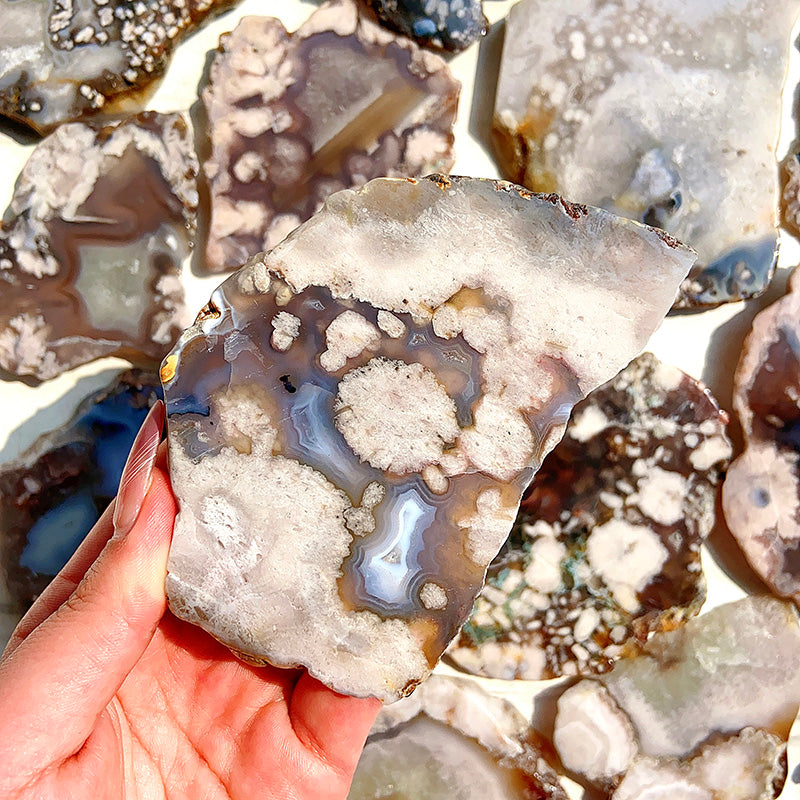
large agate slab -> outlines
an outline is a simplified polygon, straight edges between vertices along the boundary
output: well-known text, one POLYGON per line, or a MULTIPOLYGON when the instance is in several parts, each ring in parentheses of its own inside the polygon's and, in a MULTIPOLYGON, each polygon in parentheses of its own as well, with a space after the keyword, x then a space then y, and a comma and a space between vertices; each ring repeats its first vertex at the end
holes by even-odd
POLYGON ((184 115, 147 112, 101 129, 81 123, 66 124, 39 143, 22 171, 0 232, 0 367, 16 375, 47 379, 75 366, 103 356, 120 355, 142 362, 158 363, 185 325, 184 293, 180 279, 181 264, 190 251, 195 229, 197 160, 193 149, 191 129, 184 115))
POLYGON ((694 255, 659 231, 502 182, 435 176, 428 179, 380 179, 330 197, 323 209, 270 253, 252 261, 222 285, 161 367, 167 402, 172 483, 180 503, 166 589, 174 613, 202 626, 246 659, 284 666, 299 664, 340 692, 391 699, 408 692, 430 671, 469 613, 486 571, 510 531, 522 493, 546 452, 558 441, 573 404, 637 353, 665 313, 694 255), (653 281, 638 281, 642 263, 652 264, 653 281))
POLYGON ((144 89, 163 73, 175 44, 209 15, 231 5, 232 0, 44 0, 0 0, 0 113, 30 126, 42 134, 48 132, 61 123, 101 112, 114 113, 135 102, 134 94, 144 89))
POLYGON ((746 339, 734 379, 734 406, 740 420, 745 440, 745 451, 731 464, 723 488, 723 507, 727 523, 753 568, 777 594, 800 600, 800 410, 800 279, 796 272, 790 277, 789 293, 756 316, 750 333, 746 339))
POLYGON ((568 800, 558 776, 547 761, 539 736, 511 703, 487 693, 472 681, 434 675, 412 695, 382 709, 369 735, 354 776, 348 800, 384 800, 388 798, 412 798, 416 800, 545 800, 568 800))
POLYGON ((556 3, 541 0, 523 0, 509 12, 492 130, 503 175, 538 191, 556 191, 574 200, 593 204, 662 228, 698 251, 698 263, 681 289, 677 307, 703 307, 759 295, 771 279, 777 252, 776 213, 779 175, 775 155, 780 123, 781 96, 791 45, 791 29, 800 9, 798 0, 766 4, 759 0, 706 0, 701 3, 664 3, 657 0, 635 0, 623 4, 578 0, 556 3))
POLYGON ((770 597, 750 597, 720 607, 691 621, 678 631, 654 634, 639 657, 623 660, 603 679, 586 679, 569 688, 559 699, 553 739, 564 766, 612 794, 615 800, 680 797, 684 800, 770 800, 778 794, 786 777, 785 742, 800 705, 800 632, 795 607, 770 597))
POLYGON ((110 386, 89 396, 83 401, 73 417, 63 428, 43 435, 23 454, 0 470, 0 598, 5 594, 5 604, 0 600, 0 616, 9 616, 16 622, 66 562, 116 494, 123 467, 134 438, 150 407, 162 394, 157 374, 133 369, 118 376, 110 386))
POLYGON ((576 406, 563 439, 547 457, 525 494, 511 535, 489 568, 486 583, 464 628, 447 653, 448 661, 459 668, 485 677, 535 680, 568 675, 606 672, 621 655, 630 654, 654 631, 673 628, 698 612, 706 596, 699 548, 714 524, 718 485, 732 451, 725 433, 727 417, 702 384, 647 352, 576 406))
POLYGON ((207 268, 216 271, 238 267, 249 257, 274 246, 297 225, 311 216, 331 193, 382 176, 415 176, 448 171, 453 162, 453 128, 460 88, 443 59, 423 51, 407 38, 389 33, 358 10, 355 0, 333 0, 322 5, 294 34, 288 34, 279 19, 246 16, 232 32, 221 37, 219 51, 211 65, 210 83, 203 93, 212 152, 204 168, 210 184, 211 217, 207 248, 207 268))

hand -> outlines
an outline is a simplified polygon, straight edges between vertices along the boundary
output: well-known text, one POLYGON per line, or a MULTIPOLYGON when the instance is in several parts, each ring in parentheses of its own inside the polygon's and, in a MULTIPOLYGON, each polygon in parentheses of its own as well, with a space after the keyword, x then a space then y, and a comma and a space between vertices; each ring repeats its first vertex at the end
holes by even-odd
POLYGON ((254 668, 243 664, 205 632, 166 613, 164 582, 176 505, 165 470, 164 450, 158 446, 165 413, 160 403, 150 412, 132 448, 115 505, 102 517, 77 552, 20 623, 0 661, 0 796, 10 800, 108 798, 151 800, 156 798, 321 800, 346 797, 362 745, 381 703, 338 695, 301 670, 254 668))

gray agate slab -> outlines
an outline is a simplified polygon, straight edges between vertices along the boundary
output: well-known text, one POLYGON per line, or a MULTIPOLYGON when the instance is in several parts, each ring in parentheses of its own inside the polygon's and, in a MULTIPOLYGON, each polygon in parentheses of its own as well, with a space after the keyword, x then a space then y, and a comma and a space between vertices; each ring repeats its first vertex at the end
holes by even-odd
POLYGON ((217 13, 232 4, 234 0, 46 0, 0 0, 0 114, 30 126, 40 133, 47 133, 61 123, 100 113, 118 113, 136 102, 136 92, 140 93, 163 73, 175 44, 210 14, 217 13))
POLYGON ((532 680, 608 671, 620 656, 633 654, 654 630, 672 629, 698 612, 705 598, 705 582, 701 567, 700 546, 713 527, 719 483, 732 451, 725 432, 727 417, 705 387, 692 377, 646 353, 576 406, 564 437, 545 460, 525 494, 511 535, 489 568, 486 583, 464 628, 447 652, 447 660, 458 668, 485 677, 532 680))
POLYGON ((619 3, 578 0, 556 3, 543 0, 524 0, 513 7, 508 17, 493 125, 495 147, 504 176, 538 191, 553 191, 663 228, 698 251, 698 263, 681 288, 676 307, 698 308, 759 295, 771 278, 777 254, 778 171, 775 154, 780 126, 781 93, 787 71, 792 27, 800 9, 797 0, 775 3, 758 0, 706 0, 701 3, 666 3, 650 0, 619 3))
POLYGON ((0 367, 14 375, 47 380, 75 366, 107 355, 119 355, 155 367, 186 324, 181 266, 192 245, 196 224, 198 166, 188 121, 183 115, 146 112, 100 129, 80 122, 63 125, 36 147, 22 171, 0 230, 0 367))
POLYGON ((800 629, 794 606, 769 597, 749 597, 717 608, 693 620, 677 631, 654 634, 639 657, 622 660, 603 679, 585 679, 567 689, 559 699, 553 740, 564 766, 617 800, 679 797, 683 800, 771 800, 779 794, 786 777, 785 744, 800 703, 800 629))
POLYGON ((348 800, 383 800, 387 798, 410 798, 422 800, 568 800, 557 774, 548 761, 551 749, 512 704, 485 691, 474 681, 434 675, 412 695, 382 709, 371 731, 355 772, 348 800))
POLYGON ((332 192, 361 185, 378 176, 415 176, 448 171, 453 163, 453 130, 460 88, 443 59, 420 49, 409 39, 386 31, 360 9, 354 0, 330 0, 317 9, 296 32, 289 34, 278 18, 245 17, 232 32, 223 36, 202 98, 207 112, 211 154, 204 166, 210 189, 211 218, 206 253, 206 267, 214 272, 239 267, 247 258, 274 246, 290 231, 313 214, 332 192))
POLYGON ((181 504, 170 556, 167 589, 172 611, 202 627, 250 661, 286 666, 300 664, 339 692, 395 699, 425 678, 468 615, 489 564, 510 532, 522 492, 546 453, 559 440, 573 403, 632 359, 664 316, 694 255, 660 231, 498 181, 434 176, 427 179, 381 179, 331 196, 322 210, 272 251, 249 262, 222 285, 161 367, 167 404, 172 484, 181 504), (639 283, 640 264, 657 264, 652 282, 639 283))

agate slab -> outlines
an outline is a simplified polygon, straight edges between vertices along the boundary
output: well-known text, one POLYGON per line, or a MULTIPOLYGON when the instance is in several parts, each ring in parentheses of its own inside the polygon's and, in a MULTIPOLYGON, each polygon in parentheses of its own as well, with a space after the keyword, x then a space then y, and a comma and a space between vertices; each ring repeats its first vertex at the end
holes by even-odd
POLYGON ((751 597, 719 607, 691 621, 677 631, 654 634, 639 657, 621 660, 603 679, 585 679, 566 690, 559 700, 553 741, 565 767, 584 777, 589 783, 613 793, 614 800, 649 797, 676 797, 704 800, 739 798, 770 800, 777 795, 785 779, 785 741, 800 704, 800 631, 794 606, 769 597, 751 597))
POLYGON ((150 407, 162 394, 158 374, 137 370, 121 373, 110 386, 86 398, 68 423, 59 430, 43 435, 20 457, 0 470, 0 597, 5 587, 6 607, 0 609, 7 616, 20 618, 66 562, 116 494, 119 481, 130 447, 150 407))
POLYGON ((62 126, 36 146, 20 177, 0 231, 0 289, 4 298, 0 313, 0 367, 15 375, 48 379, 77 365, 103 356, 118 355, 153 365, 161 360, 185 324, 184 293, 180 278, 181 263, 189 253, 195 230, 197 198, 196 178, 197 166, 189 124, 183 115, 146 112, 100 129, 79 122, 62 126))
POLYGON ((507 701, 489 694, 472 681, 434 675, 412 695, 382 709, 370 733, 355 773, 348 800, 382 800, 386 798, 413 798, 417 800, 488 800, 568 800, 558 776, 549 764, 540 738, 517 709, 507 701))
POLYGON ((711 0, 701 3, 665 3, 654 0, 601 4, 588 0, 554 3, 543 0, 522 0, 509 13, 496 100, 493 129, 495 148, 504 176, 538 191, 553 191, 660 227, 698 251, 698 263, 681 289, 677 307, 705 307, 758 295, 770 281, 777 253, 778 174, 775 154, 780 126, 781 93, 787 71, 792 27, 800 9, 798 1, 765 4, 762 0, 711 0))
POLYGON ((757 315, 744 345, 734 380, 734 407, 739 417, 745 439, 745 451, 731 464, 723 488, 723 508, 728 526, 755 570, 773 591, 782 596, 800 600, 800 442, 797 431, 800 420, 800 281, 796 272, 791 276, 788 294, 757 315))
POLYGON ((359 10, 354 0, 332 0, 320 6, 294 34, 288 34, 280 20, 266 17, 245 17, 231 33, 222 36, 203 97, 207 114, 211 154, 204 167, 210 188, 211 216, 205 264, 212 272, 239 267, 251 256, 270 248, 320 207, 326 197, 337 190, 357 186, 378 176, 415 176, 449 170, 453 162, 453 130, 460 88, 443 59, 422 50, 405 37, 391 34, 359 10))
POLYGON ((484 677, 535 680, 568 675, 606 672, 621 655, 634 653, 651 632, 675 627, 698 612, 706 596, 699 547, 713 526, 718 485, 732 451, 725 433, 727 416, 702 384, 647 352, 576 406, 564 437, 545 460, 525 494, 511 535, 488 570, 487 581, 468 621, 446 655, 455 667, 484 677))
POLYGON ((559 439, 573 404, 634 356, 663 317, 694 255, 663 233, 553 196, 537 196, 503 182, 433 176, 427 179, 381 179, 331 196, 322 210, 271 252, 255 259, 223 284, 163 364, 172 481, 180 506, 170 557, 167 590, 173 612, 199 625, 250 660, 284 666, 300 664, 339 692, 392 699, 409 691, 428 674, 469 613, 487 568, 510 531, 522 492, 544 455, 559 439), (646 286, 637 279, 641 262, 660 265, 646 286))
POLYGON ((366 0, 386 25, 416 40, 420 45, 452 51, 460 51, 479 39, 487 31, 488 21, 483 13, 482 0, 400 0, 366 0))
POLYGON ((61 123, 101 112, 120 113, 126 103, 131 106, 136 102, 132 95, 150 85, 165 69, 175 44, 208 16, 232 5, 232 0, 25 0, 0 0, 0 114, 30 126, 40 133, 47 133, 61 123))

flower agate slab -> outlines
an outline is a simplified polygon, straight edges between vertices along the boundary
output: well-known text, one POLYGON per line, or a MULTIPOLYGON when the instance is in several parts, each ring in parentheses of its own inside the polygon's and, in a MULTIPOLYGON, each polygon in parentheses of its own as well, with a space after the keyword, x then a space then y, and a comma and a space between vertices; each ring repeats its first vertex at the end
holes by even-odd
POLYGON ((321 211, 267 255, 256 258, 224 283, 163 364, 172 482, 180 503, 166 584, 171 608, 251 660, 283 666, 300 664, 342 693, 397 698, 425 678, 468 615, 488 567, 511 529, 522 492, 544 455, 558 441, 573 404, 637 353, 665 313, 694 255, 661 232, 550 196, 536 196, 504 182, 434 176, 427 179, 381 179, 331 196, 321 211), (653 282, 638 282, 640 264, 653 264, 653 282))
POLYGON ((41 133, 47 133, 61 123, 103 111, 112 114, 136 103, 132 94, 145 88, 164 72, 174 45, 211 13, 216 13, 232 4, 233 0, 93 0, 0 0, 0 113, 30 126, 41 133))
POLYGON ((714 524, 718 485, 732 451, 725 433, 727 417, 702 384, 647 352, 576 406, 563 439, 545 460, 524 496, 511 536, 489 568, 487 582, 466 625, 447 652, 447 660, 456 667, 485 677, 536 679, 607 671, 621 654, 634 652, 652 631, 672 628, 698 612, 706 596, 700 560, 700 545, 714 524))
POLYGON ((770 597, 751 597, 719 607, 691 621, 677 631, 654 634, 640 656, 619 661, 603 679, 586 679, 569 688, 559 699, 553 740, 564 766, 612 794, 615 800, 678 797, 693 800, 768 800, 776 796, 785 779, 785 741, 800 704, 800 634, 795 607, 770 597))
POLYGON ((16 623, 69 558, 115 495, 128 452, 148 410, 162 394, 158 374, 132 369, 122 374, 108 387, 86 398, 70 421, 60 430, 43 435, 20 457, 0 469, 0 599, 0 614, 16 623))
POLYGON ((723 486, 723 509, 728 526, 755 570, 773 591, 782 596, 800 600, 800 441, 800 342, 800 278, 795 270, 790 279, 788 294, 757 315, 745 343, 735 375, 734 406, 740 420, 745 438, 745 450, 731 465, 723 486))
POLYGON ((367 0, 382 21, 390 27, 416 40, 420 45, 454 51, 460 51, 479 39, 486 31, 489 23, 483 12, 481 0, 398 0, 367 0))
POLYGON ((544 0, 523 0, 509 12, 495 107, 493 135, 503 175, 538 191, 553 191, 660 227, 698 251, 698 263, 682 287, 677 307, 703 307, 759 295, 771 278, 777 254, 778 171, 775 153, 780 127, 781 92, 787 71, 792 27, 800 9, 798 0, 766 4, 760 0, 711 0, 701 3, 665 3, 654 0, 636 0, 622 4, 579 0, 555 3, 544 0))
POLYGON ((212 272, 240 267, 249 257, 274 246, 291 230, 312 215, 330 194, 380 176, 415 176, 449 170, 453 162, 453 128, 460 88, 443 59, 421 50, 405 37, 393 35, 359 12, 354 0, 334 0, 324 4, 293 34, 288 34, 279 19, 246 16, 232 33, 221 36, 219 51, 212 64, 209 84, 203 93, 212 152, 204 167, 210 185, 211 215, 206 264, 212 272))
POLYGON ((186 323, 180 268, 192 245, 195 228, 197 162, 188 123, 182 115, 146 112, 118 124, 98 129, 82 123, 65 124, 38 144, 22 172, 4 222, 0 227, 0 287, 4 300, 0 313, 0 367, 16 375, 47 379, 75 366, 103 356, 117 355, 152 364, 159 362, 186 323))
POLYGON ((489 694, 472 681, 434 675, 412 695, 384 708, 377 717, 356 769, 348 800, 382 800, 386 798, 413 798, 417 800, 488 800, 568 800, 558 776, 544 757, 539 737, 516 708, 507 701, 489 694))

